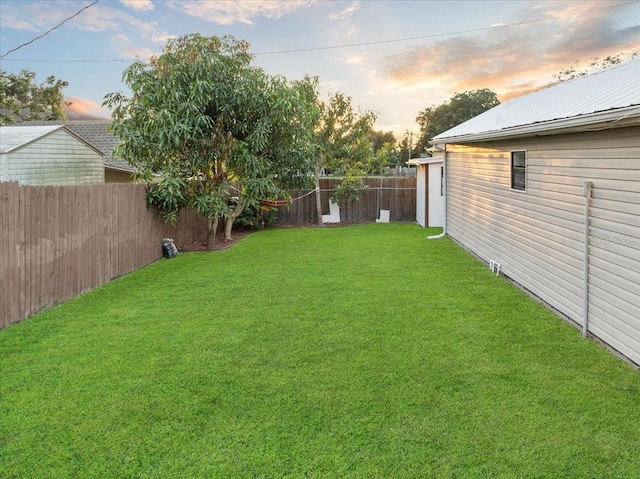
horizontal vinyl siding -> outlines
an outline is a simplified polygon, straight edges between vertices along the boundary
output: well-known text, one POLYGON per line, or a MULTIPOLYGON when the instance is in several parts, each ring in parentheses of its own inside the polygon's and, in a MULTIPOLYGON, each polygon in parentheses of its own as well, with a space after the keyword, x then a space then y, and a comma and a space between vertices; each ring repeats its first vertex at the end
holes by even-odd
POLYGON ((35 185, 54 185, 95 184, 104 182, 104 168, 103 157, 97 152, 64 130, 58 130, 8 154, 5 175, 8 181, 17 181, 22 184, 35 185))
MULTIPOLYGON (((502 272, 532 291, 575 321, 580 321, 582 302, 582 289, 580 285, 582 274, 582 258, 581 253, 583 234, 582 230, 580 198, 575 200, 571 194, 561 191, 555 193, 556 199, 551 198, 529 181, 526 193, 510 190, 510 147, 499 149, 459 149, 447 155, 447 175, 448 199, 447 210, 447 229, 450 236, 488 262, 494 260, 500 263, 502 272)), ((530 151, 528 157, 528 178, 534 170, 530 151)))
POLYGON ((583 293, 584 181, 593 181, 593 194, 590 213, 590 331, 636 363, 640 363, 640 127, 613 130, 479 144, 480 147, 447 145, 447 232, 451 237, 486 261, 494 260, 501 264, 501 271, 576 322, 582 325, 583 293), (527 192, 510 191, 510 151, 527 150, 527 192))

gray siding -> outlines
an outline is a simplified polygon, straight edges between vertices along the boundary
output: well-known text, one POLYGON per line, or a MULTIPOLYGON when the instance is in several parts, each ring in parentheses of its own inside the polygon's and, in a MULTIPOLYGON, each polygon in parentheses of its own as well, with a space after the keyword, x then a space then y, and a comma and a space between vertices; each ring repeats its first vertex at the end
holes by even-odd
POLYGON ((593 198, 590 213, 589 277, 590 297, 589 331, 635 362, 640 364, 640 127, 609 130, 487 143, 479 143, 477 147, 454 145, 447 145, 447 231, 450 236, 486 261, 495 260, 501 264, 502 272, 578 323, 582 324, 583 300, 584 208, 583 181, 593 181, 593 198), (527 192, 510 191, 509 174, 510 152, 514 150, 527 150, 527 192))
POLYGON ((2 181, 17 181, 22 184, 29 185, 52 185, 95 184, 104 182, 104 165, 102 155, 61 128, 18 149, 5 153, 5 162, 2 181))

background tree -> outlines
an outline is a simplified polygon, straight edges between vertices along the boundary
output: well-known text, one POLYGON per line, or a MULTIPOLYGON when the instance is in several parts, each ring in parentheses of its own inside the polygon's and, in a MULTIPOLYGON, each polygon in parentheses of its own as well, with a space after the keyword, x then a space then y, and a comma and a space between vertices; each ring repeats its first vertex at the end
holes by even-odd
POLYGON ((253 58, 248 52, 249 44, 230 37, 208 37, 194 34, 168 41, 163 53, 149 63, 135 62, 123 73, 123 82, 133 91, 130 99, 119 92, 106 95, 104 104, 112 109, 113 131, 122 139, 117 153, 130 163, 148 183, 148 203, 156 205, 165 220, 175 222, 179 209, 191 205, 209 220, 209 243, 213 244, 219 219, 225 219, 225 238, 230 239, 233 223, 245 207, 258 207, 261 199, 288 198, 287 188, 309 187, 313 155, 313 125, 316 120, 315 94, 316 82, 307 78, 299 82, 288 82, 282 77, 268 75, 261 69, 251 65, 253 58), (161 174, 162 179, 156 186, 151 182, 153 174, 161 174))
POLYGON ((369 134, 369 139, 371 146, 372 155, 366 169, 368 174, 378 175, 382 175, 385 167, 395 165, 397 157, 397 152, 395 147, 396 143, 395 137, 392 131, 387 132, 371 130, 369 134))
POLYGON ((395 137, 392 131, 382 132, 384 131, 376 131, 372 130, 369 134, 369 138, 372 145, 372 150, 375 155, 381 147, 388 143, 395 145, 396 141, 395 137))
POLYGON ((424 151, 429 145, 428 141, 437 135, 466 121, 500 104, 499 103, 496 93, 487 88, 466 91, 462 93, 455 93, 449 100, 438 106, 431 106, 420 112, 417 117, 416 120, 420 127, 421 134, 418 143, 420 147, 420 151, 424 151))
POLYGON ((18 74, 8 74, 0 69, 0 124, 7 125, 26 120, 56 120, 65 119, 64 107, 68 107, 72 104, 64 100, 62 90, 69 85, 67 81, 58 80, 52 75, 46 78, 45 83, 36 84, 36 76, 34 72, 24 69, 18 74))
POLYGON ((603 58, 596 57, 591 59, 586 66, 579 66, 582 64, 577 59, 572 65, 562 70, 556 74, 552 75, 555 80, 559 82, 565 81, 580 77, 618 65, 630 60, 635 60, 638 56, 638 51, 628 55, 622 52, 620 54, 607 56, 603 58))
POLYGON ((406 130, 403 136, 403 138, 398 145, 397 153, 395 156, 395 166, 398 167, 404 165, 411 158, 417 157, 424 152, 424 148, 421 143, 419 137, 417 137, 407 130, 406 130))
POLYGON ((317 222, 322 225, 322 208, 320 190, 320 176, 323 169, 328 168, 335 172, 342 172, 345 176, 343 189, 338 189, 338 196, 356 198, 358 190, 364 186, 363 177, 366 170, 365 166, 370 160, 372 156, 371 144, 369 134, 377 116, 371 111, 361 111, 354 108, 351 97, 340 92, 329 95, 328 101, 324 102, 319 99, 317 88, 315 94, 319 115, 317 116, 314 132, 315 162, 314 169, 316 196, 317 222))
POLYGON ((382 175, 384 171, 384 168, 394 165, 396 165, 397 161, 398 152, 395 146, 395 141, 393 142, 386 142, 379 146, 374 152, 373 157, 369 165, 368 173, 375 175, 382 175))

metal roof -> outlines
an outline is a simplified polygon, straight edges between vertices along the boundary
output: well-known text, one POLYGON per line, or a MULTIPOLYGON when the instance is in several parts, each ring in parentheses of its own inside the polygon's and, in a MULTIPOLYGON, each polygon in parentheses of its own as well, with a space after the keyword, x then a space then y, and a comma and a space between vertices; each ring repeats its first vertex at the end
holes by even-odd
POLYGON ((598 123, 640 118, 640 61, 632 61, 586 76, 559 83, 501 104, 457 126, 438 135, 431 141, 436 144, 451 143, 457 141, 480 141, 519 135, 548 133, 569 128, 583 128, 598 123))
POLYGON ((0 153, 4 154, 21 147, 56 130, 63 128, 62 124, 52 126, 0 126, 0 153))

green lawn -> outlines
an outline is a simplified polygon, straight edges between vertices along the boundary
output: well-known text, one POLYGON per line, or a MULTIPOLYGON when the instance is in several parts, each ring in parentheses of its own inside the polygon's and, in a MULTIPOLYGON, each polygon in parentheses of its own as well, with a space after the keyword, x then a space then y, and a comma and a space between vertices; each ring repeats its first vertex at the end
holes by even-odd
POLYGON ((227 251, 183 254, 172 260, 163 260, 29 320, 0 331, 0 477, 5 478, 320 478, 640 478, 640 373, 594 343, 490 271, 449 240, 425 241, 426 230, 410 224, 374 224, 354 227, 264 230, 251 235, 227 251))

